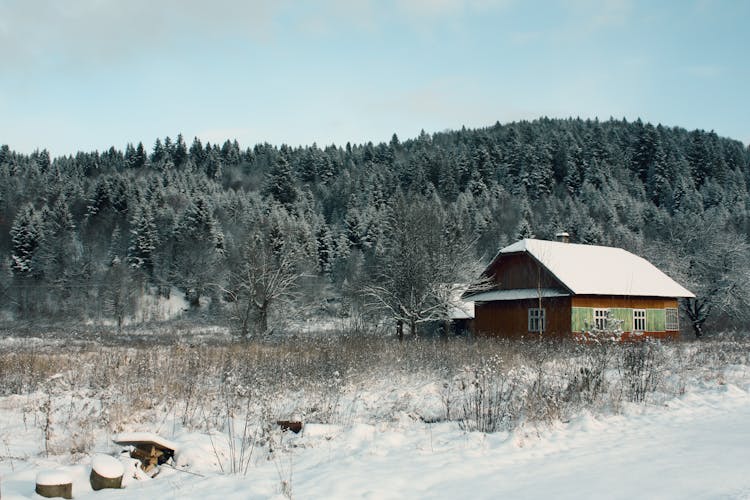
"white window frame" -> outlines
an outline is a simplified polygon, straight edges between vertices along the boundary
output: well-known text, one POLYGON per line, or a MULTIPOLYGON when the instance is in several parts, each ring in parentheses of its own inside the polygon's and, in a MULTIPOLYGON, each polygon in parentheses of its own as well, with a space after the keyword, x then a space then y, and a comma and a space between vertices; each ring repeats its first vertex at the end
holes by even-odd
POLYGON ((665 308, 665 331, 679 331, 679 312, 677 308, 665 308), (670 319, 672 320, 670 323, 670 319), (672 318, 669 317, 672 316, 672 318))
POLYGON ((646 309, 633 309, 633 332, 641 332, 641 333, 646 331, 646 309))
POLYGON ((609 316, 609 309, 599 308, 594 310, 594 329, 602 331, 607 329, 609 316))
POLYGON ((546 312, 544 308, 528 308, 528 331, 533 332, 540 333, 546 331, 546 312))

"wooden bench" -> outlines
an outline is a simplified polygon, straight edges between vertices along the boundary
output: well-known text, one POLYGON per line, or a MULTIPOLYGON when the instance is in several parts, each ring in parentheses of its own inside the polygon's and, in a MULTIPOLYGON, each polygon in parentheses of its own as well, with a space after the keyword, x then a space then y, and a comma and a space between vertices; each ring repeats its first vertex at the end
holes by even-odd
POLYGON ((174 457, 175 452, 177 448, 176 444, 153 433, 141 432, 136 433, 121 433, 113 438, 113 442, 119 445, 133 447, 129 455, 141 462, 141 467, 145 472, 150 473, 159 465, 163 464, 174 457))

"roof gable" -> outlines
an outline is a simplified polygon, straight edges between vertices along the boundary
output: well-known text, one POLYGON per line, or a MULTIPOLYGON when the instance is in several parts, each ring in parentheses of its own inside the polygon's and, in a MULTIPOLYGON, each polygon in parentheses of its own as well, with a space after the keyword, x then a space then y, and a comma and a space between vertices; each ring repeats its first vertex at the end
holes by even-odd
POLYGON ((572 292, 577 295, 612 295, 666 297, 695 297, 692 293, 677 283, 645 259, 619 248, 566 243, 532 239, 524 239, 500 250, 493 262, 505 255, 525 252, 532 256, 572 292))
POLYGON ((516 252, 511 254, 503 255, 502 259, 496 258, 487 268, 484 273, 495 284, 492 288, 497 289, 512 290, 534 288, 543 288, 556 289, 570 293, 571 291, 552 273, 535 258, 527 252, 516 252))

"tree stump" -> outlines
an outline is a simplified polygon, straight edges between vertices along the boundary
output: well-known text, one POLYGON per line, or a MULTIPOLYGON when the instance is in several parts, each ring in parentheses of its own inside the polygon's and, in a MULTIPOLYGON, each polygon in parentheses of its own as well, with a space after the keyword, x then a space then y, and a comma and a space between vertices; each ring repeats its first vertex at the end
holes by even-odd
POLYGON ((41 496, 48 498, 59 498, 72 499, 72 478, 67 472, 56 470, 49 470, 47 471, 42 471, 37 474, 35 492, 41 496))
POLYGON ((96 455, 92 461, 92 468, 90 476, 90 482, 92 489, 96 491, 107 488, 118 489, 122 487, 122 481, 124 473, 124 467, 120 461, 113 457, 106 455, 96 455))
POLYGON ((280 427, 282 431, 290 431, 297 434, 301 431, 303 427, 303 423, 301 421, 291 420, 278 420, 277 423, 280 427))

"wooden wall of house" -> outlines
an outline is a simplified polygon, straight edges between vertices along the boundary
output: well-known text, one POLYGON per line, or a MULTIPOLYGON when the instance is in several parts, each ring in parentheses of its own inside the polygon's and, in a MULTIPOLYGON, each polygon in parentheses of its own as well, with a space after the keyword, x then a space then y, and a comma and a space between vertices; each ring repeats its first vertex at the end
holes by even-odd
POLYGON ((571 297, 571 309, 572 323, 571 328, 573 332, 580 332, 584 330, 582 323, 593 325, 593 309, 609 309, 611 317, 621 320, 625 339, 646 337, 661 338, 679 338, 679 328, 666 330, 665 321, 665 309, 678 309, 678 301, 674 298, 611 296, 593 296, 579 295, 571 297), (633 326, 632 309, 644 309, 646 313, 646 330, 640 334, 632 335, 633 326))
MULTIPOLYGON (((542 306, 546 312, 546 337, 569 337, 584 330, 580 327, 581 319, 580 314, 586 312, 588 324, 593 327, 593 308, 609 309, 617 319, 623 319, 624 339, 649 337, 660 338, 679 338, 679 330, 666 330, 664 326, 664 312, 667 308, 678 309, 677 299, 669 298, 607 296, 573 296, 567 297, 546 298, 542 300, 542 306), (647 330, 642 334, 632 335, 632 309, 645 309, 647 330)), ((528 309, 538 307, 538 299, 498 301, 475 304, 475 315, 473 330, 474 334, 515 338, 537 338, 538 333, 528 332, 528 309)))
POLYGON ((567 290, 548 270, 532 257, 525 253, 514 254, 504 255, 491 265, 488 273, 497 285, 497 289, 523 289, 550 288, 567 290))
MULTIPOLYGON (((506 301, 498 301, 475 304, 475 317, 473 326, 475 334, 480 335, 519 338, 537 338, 540 333, 528 331, 528 308, 538 308, 539 303, 538 299, 527 299, 529 300, 506 301)), ((544 333, 545 337, 552 337, 569 336, 571 332, 571 316, 570 297, 543 298, 542 305, 546 314, 546 329, 544 333)))
POLYGON ((643 297, 615 296, 581 295, 576 295, 571 298, 571 307, 611 308, 655 309, 677 308, 677 299, 673 298, 643 297))

